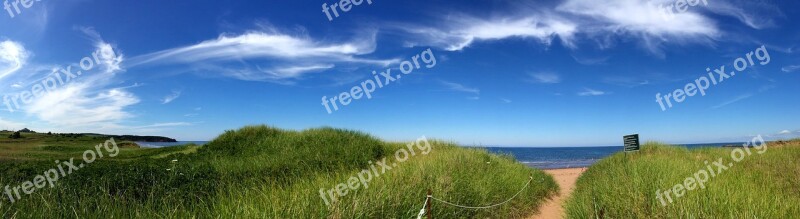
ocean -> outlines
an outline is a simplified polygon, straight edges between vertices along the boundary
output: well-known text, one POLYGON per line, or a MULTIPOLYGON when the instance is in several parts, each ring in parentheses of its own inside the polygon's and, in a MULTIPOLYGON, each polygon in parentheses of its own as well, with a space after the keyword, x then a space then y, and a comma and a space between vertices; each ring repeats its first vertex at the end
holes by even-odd
MULTIPOLYGON (((510 154, 520 162, 532 168, 547 169, 552 169, 582 167, 586 167, 590 166, 599 160, 617 152, 622 151, 622 146, 604 146, 600 147, 485 147, 489 152, 499 154, 510 154)), ((141 146, 148 148, 156 148, 176 146, 192 143, 199 145, 204 145, 209 141, 179 141, 177 142, 135 142, 141 146)), ((681 145, 691 149, 695 148, 710 147, 720 147, 724 145, 740 145, 744 143, 709 143, 705 144, 691 144, 681 145)))
MULTIPOLYGON (((607 146, 605 147, 485 147, 489 152, 500 154, 509 154, 513 156, 520 162, 530 167, 542 169, 556 169, 563 168, 586 167, 590 166, 599 160, 617 152, 622 151, 623 146, 607 146)), ((711 143, 709 144, 690 144, 682 145, 690 149, 706 147, 720 147, 724 145, 740 145, 743 143, 711 143)))

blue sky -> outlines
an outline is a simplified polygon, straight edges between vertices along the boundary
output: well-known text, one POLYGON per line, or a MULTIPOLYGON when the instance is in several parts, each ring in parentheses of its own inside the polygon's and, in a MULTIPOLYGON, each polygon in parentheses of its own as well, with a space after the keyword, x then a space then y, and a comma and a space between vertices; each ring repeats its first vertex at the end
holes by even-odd
POLYGON ((466 1, 365 1, 329 21, 321 4, 331 5, 339 1, 112 1, 87 0, 65 1, 40 0, 17 11, 13 8, 0 12, 0 92, 9 99, 0 112, 0 128, 15 129, 26 127, 39 131, 153 135, 171 136, 180 140, 209 140, 224 131, 256 123, 291 129, 330 126, 364 131, 387 140, 411 140, 423 135, 468 145, 539 146, 622 145, 622 135, 637 133, 645 140, 681 143, 743 141, 760 134, 772 139, 800 137, 800 103, 795 95, 800 94, 800 46, 799 3, 794 1, 702 1, 668 17, 658 8, 676 3, 664 0, 466 1), (398 75, 400 63, 429 49, 437 61, 432 68, 423 67, 373 92, 371 99, 359 99, 329 114, 320 99, 340 95, 388 68, 398 75), (671 93, 725 64, 730 72, 735 60, 763 46, 771 59, 763 66, 758 60, 741 73, 707 89, 705 96, 695 95, 663 112, 655 95, 671 93), (60 71, 72 66, 73 77, 42 92, 40 85, 49 78, 70 76, 60 71), (74 73, 87 66, 80 76, 74 73))

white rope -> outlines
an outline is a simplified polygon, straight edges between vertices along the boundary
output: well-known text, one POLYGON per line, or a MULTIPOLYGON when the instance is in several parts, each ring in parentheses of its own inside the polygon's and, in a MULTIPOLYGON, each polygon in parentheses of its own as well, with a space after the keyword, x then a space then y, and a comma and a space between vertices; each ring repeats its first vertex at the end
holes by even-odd
POLYGON ((426 211, 425 212, 426 208, 426 207, 430 198, 432 197, 430 196, 428 196, 425 201, 422 207, 422 208, 419 213, 417 219, 423 219, 421 218, 425 215, 426 211))
POLYGON ((465 206, 452 203, 442 200, 436 198, 432 196, 428 196, 432 199, 449 205, 451 205, 457 207, 471 209, 484 209, 496 207, 504 204, 512 200, 517 196, 526 188, 527 188, 533 179, 533 177, 530 177, 530 179, 522 189, 521 189, 513 196, 507 200, 503 202, 497 204, 486 206, 473 207, 469 206, 465 206))

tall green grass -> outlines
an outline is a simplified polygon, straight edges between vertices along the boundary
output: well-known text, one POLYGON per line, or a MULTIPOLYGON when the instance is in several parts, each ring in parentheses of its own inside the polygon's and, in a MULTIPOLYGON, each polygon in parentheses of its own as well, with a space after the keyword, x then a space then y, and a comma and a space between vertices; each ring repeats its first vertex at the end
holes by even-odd
MULTIPOLYGON (((265 126, 250 126, 234 131, 228 131, 200 149, 193 146, 159 149, 124 149, 116 159, 98 161, 61 180, 56 188, 42 189, 12 205, 6 200, 0 201, 0 217, 37 218, 142 218, 407 218, 416 216, 422 206, 427 190, 431 189, 436 197, 460 204, 481 206, 501 202, 512 196, 533 176, 535 180, 521 195, 507 204, 494 209, 470 210, 451 207, 434 202, 432 212, 436 218, 520 218, 530 215, 545 198, 555 193, 557 187, 553 179, 541 171, 528 168, 509 157, 490 154, 484 150, 463 148, 450 143, 430 140, 432 151, 427 156, 420 153, 383 174, 373 177, 366 188, 354 189, 328 207, 320 196, 319 190, 332 188, 384 158, 393 162, 395 151, 407 146, 403 143, 387 143, 363 133, 331 128, 323 128, 300 131, 283 130, 265 126)), ((24 161, 0 160, 0 185, 17 185, 54 166, 53 160, 40 159, 24 161)))
POLYGON ((642 151, 628 154, 617 154, 600 161, 587 170, 578 180, 576 189, 566 204, 565 208, 568 218, 793 218, 800 215, 800 165, 800 144, 795 143, 791 146, 771 148, 767 144, 767 150, 762 154, 755 153, 756 149, 751 149, 753 153, 737 163, 731 160, 731 148, 722 148, 688 149, 684 147, 671 146, 655 143, 649 143, 642 147, 642 151), (733 166, 714 177, 710 177, 704 189, 698 188, 687 192, 681 197, 672 196, 672 204, 664 197, 667 206, 663 206, 656 196, 657 190, 663 192, 678 184, 682 184, 686 178, 707 167, 706 161, 717 171, 713 163, 719 158, 723 158, 723 164, 733 163, 733 166))

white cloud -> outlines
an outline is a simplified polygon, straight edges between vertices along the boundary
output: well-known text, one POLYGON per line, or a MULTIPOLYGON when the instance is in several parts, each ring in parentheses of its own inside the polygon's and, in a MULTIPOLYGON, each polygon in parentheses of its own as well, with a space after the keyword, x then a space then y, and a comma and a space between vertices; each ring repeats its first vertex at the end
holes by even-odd
POLYGON ((712 109, 716 109, 732 104, 745 99, 752 97, 753 95, 752 93, 748 93, 735 97, 735 98, 717 105, 713 106, 712 109))
POLYGON ((668 4, 674 2, 669 0, 656 0, 652 1, 636 0, 598 1, 588 0, 567 0, 556 8, 556 10, 578 15, 586 16, 594 19, 594 25, 590 26, 590 21, 586 21, 585 25, 590 27, 589 31, 608 31, 615 32, 620 31, 629 32, 642 33, 654 36, 683 35, 700 35, 709 36, 717 34, 716 25, 709 19, 695 12, 691 11, 679 13, 675 13, 673 18, 666 19, 663 15, 662 10, 657 6, 660 4, 668 4))
POLYGON ((512 101, 508 99, 502 98, 499 99, 505 103, 512 103, 512 101))
POLYGON ((455 91, 470 93, 472 93, 476 95, 479 95, 480 94, 480 90, 476 88, 473 88, 467 87, 461 84, 450 82, 442 81, 441 83, 445 85, 448 89, 455 91))
MULTIPOLYGON (((719 15, 737 18, 744 24, 754 28, 759 28, 772 25, 771 16, 783 16, 780 11, 760 2, 738 1, 743 4, 722 3, 716 2, 711 6, 698 5, 685 12, 679 12, 669 15, 658 6, 675 4, 675 0, 613 0, 607 1, 585 0, 564 0, 553 7, 543 3, 536 6, 517 4, 513 9, 495 12, 493 17, 481 17, 470 15, 447 13, 441 19, 440 23, 429 26, 402 24, 391 24, 409 34, 406 46, 434 46, 452 51, 460 51, 478 42, 501 40, 513 38, 534 39, 549 47, 555 38, 560 39, 563 45, 569 48, 577 48, 578 40, 585 37, 598 43, 602 49, 612 47, 617 40, 626 41, 632 39, 652 54, 663 56, 663 50, 666 45, 680 45, 692 43, 714 46, 714 41, 719 40, 723 34, 733 35, 721 30, 714 19, 719 15)), ((602 63, 608 58, 582 59, 576 56, 576 61, 588 64, 602 63)))
POLYGON ((750 27, 756 29, 761 29, 776 26, 772 18, 774 16, 785 16, 780 9, 766 2, 755 0, 728 0, 726 1, 718 1, 709 4, 707 8, 714 13, 727 16, 733 17, 750 27))
POLYGON ((41 120, 57 126, 74 127, 111 128, 124 119, 130 118, 132 115, 123 109, 139 102, 139 99, 132 94, 122 90, 115 89, 95 91, 93 86, 86 83, 75 83, 70 84, 65 87, 46 94, 34 101, 30 106, 26 108, 26 112, 34 115, 41 120))
MULTIPOLYGON (((124 60, 122 55, 110 44, 102 40, 99 35, 90 31, 85 31, 94 41, 95 51, 98 55, 99 62, 91 72, 85 72, 74 80, 36 98, 29 104, 21 108, 24 112, 47 124, 53 129, 76 130, 98 132, 106 132, 114 130, 124 130, 131 127, 122 126, 125 120, 134 117, 126 109, 140 101, 138 97, 122 88, 113 87, 117 83, 113 80, 117 73, 125 71, 121 65, 124 60)), ((87 57, 92 55, 87 53, 87 57)))
POLYGON ((97 51, 99 54, 99 58, 102 63, 105 69, 105 73, 115 73, 123 70, 121 66, 123 59, 123 55, 116 52, 112 45, 104 42, 100 42, 96 45, 97 47, 97 51))
POLYGON ((667 20, 658 6, 662 4, 667 5, 675 2, 667 0, 628 0, 606 1, 584 0, 567 0, 557 7, 556 10, 578 16, 576 20, 582 17, 590 19, 582 19, 579 29, 584 33, 591 35, 613 35, 632 36, 641 40, 641 45, 651 52, 661 54, 661 45, 665 43, 706 42, 719 37, 720 33, 715 22, 693 10, 676 14, 667 20))
POLYGON ((778 133, 780 135, 791 134, 792 132, 788 130, 784 130, 778 133))
POLYGON ((118 53, 112 45, 104 41, 98 32, 94 28, 90 27, 77 27, 76 29, 84 33, 87 37, 95 42, 96 51, 100 60, 101 64, 105 69, 103 70, 107 73, 114 73, 118 72, 123 71, 121 64, 124 56, 120 53, 118 53))
POLYGON ((181 90, 173 90, 171 94, 168 95, 161 99, 162 103, 163 104, 167 104, 173 101, 181 96, 182 92, 181 90))
POLYGON ((561 79, 559 75, 551 72, 542 72, 540 73, 531 73, 530 76, 533 82, 538 83, 542 83, 551 84, 560 83, 561 79))
POLYGON ((602 80, 604 83, 631 88, 650 84, 650 80, 640 78, 636 77, 616 76, 607 76, 609 77, 604 77, 602 80))
POLYGON ((281 68, 276 68, 273 70, 262 70, 259 66, 259 70, 260 70, 271 75, 271 77, 278 79, 289 78, 295 78, 305 73, 311 72, 315 72, 327 70, 336 67, 332 64, 328 64, 326 65, 321 65, 299 66, 293 66, 281 68))
POLYGON ((790 66, 786 66, 781 69, 784 72, 792 72, 797 70, 800 69, 800 65, 788 65, 790 66))
POLYGON ((363 43, 358 44, 353 43, 322 45, 307 38, 297 37, 277 33, 252 32, 235 36, 220 35, 217 39, 204 41, 194 45, 161 51, 144 56, 143 63, 152 62, 183 62, 227 60, 232 60, 259 57, 283 58, 328 57, 335 57, 341 59, 352 59, 351 55, 368 54, 374 50, 374 45, 363 43))
POLYGON ((584 88, 584 91, 578 93, 579 96, 599 96, 608 94, 607 92, 603 91, 596 90, 588 88, 584 88))
POLYGON ((606 64, 607 62, 610 58, 609 56, 599 57, 584 57, 579 55, 573 54, 572 56, 574 60, 580 64, 587 65, 597 65, 606 64))
POLYGON ((18 42, 13 41, 9 40, 4 41, 0 42, 0 81, 5 77, 10 75, 21 69, 25 64, 29 56, 29 52, 25 49, 23 45, 18 42))
POLYGON ((222 73, 222 75, 242 80, 257 81, 285 82, 290 79, 297 79, 307 73, 324 71, 333 68, 336 64, 361 66, 366 65, 388 66, 399 61, 398 59, 372 59, 359 57, 374 52, 376 46, 375 33, 349 42, 325 42, 312 39, 306 35, 296 36, 280 33, 274 29, 267 31, 253 31, 238 35, 223 34, 216 39, 208 40, 192 45, 160 51, 132 58, 129 66, 165 64, 190 64, 196 69, 222 73), (250 62, 260 64, 254 65, 245 64, 250 62), (271 66, 266 69, 260 66, 271 66), (235 65, 243 67, 230 67, 235 65))
POLYGON ((555 37, 560 38, 565 45, 572 45, 572 40, 573 36, 577 30, 577 26, 573 23, 555 16, 534 15, 522 16, 524 17, 485 19, 468 16, 456 16, 448 20, 442 29, 413 26, 401 26, 400 28, 407 32, 412 33, 417 39, 407 42, 407 46, 414 46, 423 44, 437 46, 450 51, 457 51, 462 50, 475 42, 497 40, 511 38, 535 39, 546 45, 550 45, 555 37))

